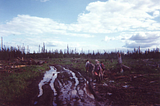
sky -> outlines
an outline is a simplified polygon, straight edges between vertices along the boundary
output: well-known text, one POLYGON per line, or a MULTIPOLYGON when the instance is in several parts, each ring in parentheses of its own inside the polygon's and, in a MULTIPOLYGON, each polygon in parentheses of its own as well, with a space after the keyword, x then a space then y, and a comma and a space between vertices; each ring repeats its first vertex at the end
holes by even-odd
POLYGON ((122 51, 133 50, 140 46, 141 50, 146 50, 156 48, 160 48, 160 0, 98 0, 100 1, 94 0, 0 0, 0 37, 3 37, 3 44, 6 47, 25 47, 25 48, 29 47, 30 52, 39 52, 39 44, 41 48, 44 42, 46 50, 66 50, 68 45, 70 50, 76 50, 77 52, 86 51, 113 51, 118 50, 122 51))

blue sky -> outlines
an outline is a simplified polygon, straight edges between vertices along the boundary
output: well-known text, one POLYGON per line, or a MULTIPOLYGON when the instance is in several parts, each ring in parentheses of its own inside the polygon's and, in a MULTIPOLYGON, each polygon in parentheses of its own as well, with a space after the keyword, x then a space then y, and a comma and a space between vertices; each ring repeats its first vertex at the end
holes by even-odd
POLYGON ((8 47, 12 46, 17 48, 17 45, 21 47, 24 45, 25 47, 29 46, 30 52, 37 52, 39 49, 39 44, 42 48, 44 41, 47 50, 65 50, 68 44, 70 49, 76 50, 80 52, 83 48, 83 51, 97 51, 97 50, 101 51, 105 50, 108 51, 123 50, 121 51, 131 50, 140 46, 142 50, 152 49, 158 47, 160 48, 160 0, 98 0, 100 1, 94 0, 0 0, 0 36, 3 37, 3 44, 8 47))

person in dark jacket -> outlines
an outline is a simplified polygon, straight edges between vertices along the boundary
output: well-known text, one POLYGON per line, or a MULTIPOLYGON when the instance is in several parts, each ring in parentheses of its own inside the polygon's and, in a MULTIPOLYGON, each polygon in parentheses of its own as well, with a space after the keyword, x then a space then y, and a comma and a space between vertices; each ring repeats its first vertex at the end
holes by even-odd
POLYGON ((87 60, 85 66, 87 74, 89 72, 93 74, 95 68, 94 64, 90 63, 89 60, 87 60))
POLYGON ((96 81, 96 82, 100 82, 100 71, 102 71, 102 69, 98 60, 94 60, 96 61, 94 73, 96 81))
POLYGON ((105 67, 102 61, 101 60, 100 65, 102 69, 102 71, 101 69, 99 75, 100 73, 100 80, 103 80, 103 76, 105 68, 105 67))

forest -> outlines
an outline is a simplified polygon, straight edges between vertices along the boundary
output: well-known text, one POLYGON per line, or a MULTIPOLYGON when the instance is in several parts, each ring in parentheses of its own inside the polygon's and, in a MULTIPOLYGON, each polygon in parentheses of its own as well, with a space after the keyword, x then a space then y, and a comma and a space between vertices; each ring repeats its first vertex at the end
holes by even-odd
POLYGON ((149 49, 145 51, 141 51, 140 48, 141 47, 136 48, 135 47, 133 51, 129 51, 128 49, 127 53, 126 53, 122 51, 118 51, 106 52, 105 49, 103 53, 102 53, 98 51, 93 51, 91 54, 90 52, 86 53, 82 50, 80 53, 76 52, 76 48, 75 50, 70 50, 68 46, 66 51, 61 50, 57 50, 57 49, 53 51, 45 49, 45 46, 43 46, 41 51, 36 53, 35 50, 33 53, 27 52, 26 53, 24 49, 22 50, 18 49, 14 47, 6 48, 2 48, 4 49, 0 50, 0 60, 8 60, 13 59, 19 57, 38 59, 39 58, 83 58, 100 59, 116 59, 117 57, 117 52, 121 53, 122 58, 127 59, 127 58, 132 59, 143 59, 148 58, 159 59, 160 57, 160 53, 159 48, 156 48, 152 50, 149 49))

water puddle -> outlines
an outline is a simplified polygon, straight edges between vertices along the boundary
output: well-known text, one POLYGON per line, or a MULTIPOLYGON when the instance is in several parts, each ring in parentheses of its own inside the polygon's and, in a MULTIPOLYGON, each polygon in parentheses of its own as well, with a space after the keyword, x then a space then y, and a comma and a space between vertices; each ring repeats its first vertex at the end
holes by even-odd
POLYGON ((85 85, 84 90, 88 97, 93 98, 91 99, 95 99, 92 93, 90 92, 88 80, 87 83, 85 85))
POLYGON ((111 80, 108 82, 113 83, 114 83, 114 80, 111 80))
POLYGON ((75 87, 79 84, 79 80, 78 79, 75 75, 75 73, 68 69, 63 68, 64 70, 72 74, 73 78, 74 78, 76 83, 75 82, 75 87))
POLYGON ((127 88, 129 87, 129 85, 125 85, 122 87, 127 88))
POLYGON ((113 94, 109 92, 107 92, 107 96, 108 94, 109 96, 113 94))
POLYGON ((49 105, 57 106, 66 105, 70 105, 72 106, 77 105, 82 106, 80 105, 91 106, 89 105, 96 106, 97 104, 97 103, 94 96, 91 92, 91 87, 89 81, 88 81, 79 73, 73 72, 72 70, 66 69, 63 66, 61 71, 58 69, 59 72, 57 72, 57 70, 54 66, 50 66, 50 70, 45 73, 43 78, 38 85, 39 89, 39 93, 37 97, 38 98, 40 98, 34 102, 34 105, 41 105, 41 102, 43 106, 44 105, 43 102, 47 103, 45 104, 46 106, 50 97, 52 101, 53 102, 49 105), (45 85, 46 83, 47 85, 47 86, 45 85), (49 87, 51 88, 46 88, 49 87), (44 85, 44 89, 43 87, 44 85), (51 92, 52 91, 54 92, 51 92), (48 95, 50 96, 47 96, 48 95), (48 99, 45 99, 46 98, 48 99))
POLYGON ((38 97, 40 97, 43 93, 43 91, 42 86, 46 84, 49 84, 50 82, 50 86, 54 93, 55 95, 56 93, 56 91, 54 87, 54 82, 57 77, 57 74, 60 73, 56 71, 58 70, 53 66, 50 66, 50 70, 48 72, 47 70, 45 74, 44 75, 43 80, 41 80, 41 81, 38 86, 39 86, 39 93, 38 97))

